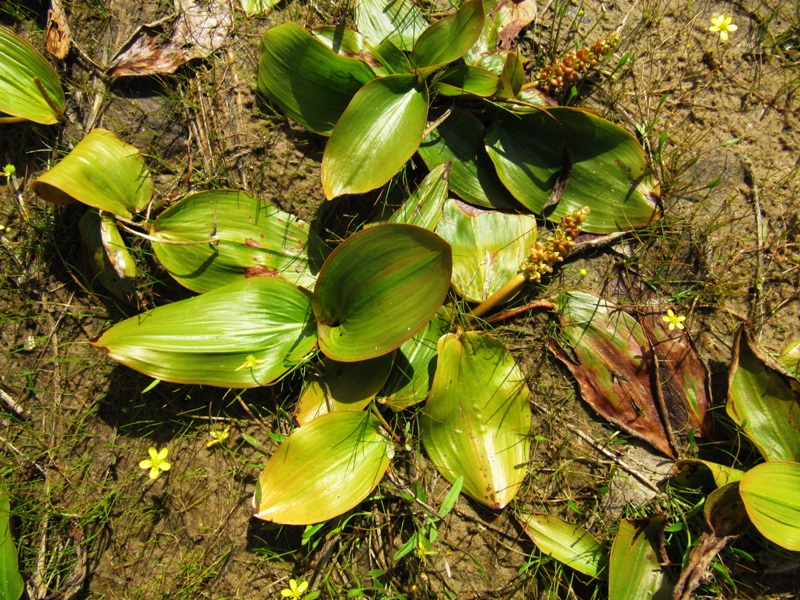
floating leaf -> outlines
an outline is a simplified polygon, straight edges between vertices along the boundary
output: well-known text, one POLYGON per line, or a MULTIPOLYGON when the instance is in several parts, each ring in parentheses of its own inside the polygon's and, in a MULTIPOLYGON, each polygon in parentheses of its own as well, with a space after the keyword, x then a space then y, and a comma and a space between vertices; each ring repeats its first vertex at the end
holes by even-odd
POLYGON ((463 492, 477 501, 493 509, 503 508, 511 501, 521 487, 529 458, 531 421, 530 396, 524 377, 505 346, 491 335, 481 332, 466 332, 459 335, 447 334, 439 340, 437 365, 432 387, 421 418, 421 438, 426 451, 439 472, 451 483, 464 476, 463 492))
POLYGON ((112 133, 103 129, 94 129, 62 160, 31 183, 32 190, 46 201, 57 204, 65 204, 78 201, 103 211, 129 219, 146 207, 151 198, 153 186, 142 156, 136 148, 121 141, 112 133))
POLYGON ((582 398, 604 418, 639 438, 645 440, 665 455, 674 457, 674 451, 671 447, 654 398, 651 385, 652 365, 647 359, 649 352, 649 343, 641 327, 633 317, 606 300, 585 292, 569 292, 558 296, 554 302, 560 317, 560 331, 558 337, 550 342, 549 348, 570 371, 579 384, 582 398))
POLYGON ((668 562, 663 545, 664 517, 659 515, 645 520, 622 520, 612 546, 609 562, 609 598, 616 600, 666 600, 672 597, 669 584, 659 563, 668 562))
MULTIPOLYGON (((0 112, 11 116, 11 120, 27 120, 43 124, 55 124, 64 119, 65 98, 58 74, 37 49, 26 40, 0 24, 0 112)), ((0 122, 6 119, 0 118, 0 122)))
POLYGON ((510 278, 520 272, 520 268, 537 239, 537 224, 534 216, 509 214, 492 211, 484 211, 451 199, 445 205, 443 217, 435 231, 452 246, 453 254, 453 288, 469 302, 482 302, 504 285, 510 278))
POLYGON ((0 597, 4 600, 18 600, 22 595, 25 589, 24 582, 19 570, 17 552, 11 532, 9 523, 10 511, 10 504, 9 495, 4 483, 0 480, 0 597))
POLYGON ((257 518, 283 524, 302 525, 320 522, 336 517, 356 506, 370 494, 384 475, 393 451, 391 442, 380 430, 380 421, 370 413, 354 412, 334 412, 322 416, 293 432, 276 450, 259 478, 254 499, 254 513, 257 518))
POLYGON ((410 52, 419 36, 430 24, 412 0, 356 0, 354 8, 354 13, 357 29, 378 44, 388 39, 401 50, 410 52))
POLYGON ((298 401, 295 417, 299 425, 304 425, 323 414, 341 410, 359 411, 364 409, 379 391, 388 378, 393 362, 391 354, 381 356, 364 361, 344 363, 327 358, 323 358, 306 377, 305 385, 298 401))
POLYGON ((437 342, 449 330, 452 320, 452 310, 444 305, 434 318, 415 336, 401 345, 396 352, 393 367, 388 379, 380 393, 381 401, 388 405, 394 410, 401 410, 423 401, 427 398, 436 368, 437 342))
POLYGON ((356 93, 368 82, 374 79, 375 75, 371 68, 361 60, 340 56, 297 24, 291 22, 267 30, 262 39, 258 76, 258 90, 277 105, 290 117, 308 129, 322 135, 329 135, 356 93))
POLYGON ((520 520, 525 530, 542 553, 549 556, 580 572, 589 576, 604 579, 608 578, 607 567, 608 557, 597 540, 585 530, 578 526, 551 515, 536 513, 522 513, 520 520))
POLYGON ((726 408, 727 413, 767 460, 800 461, 800 403, 797 396, 779 372, 765 365, 763 356, 741 327, 733 343, 733 354, 729 376, 729 387, 726 408))
POLYGON ((330 199, 345 194, 365 193, 384 184, 401 169, 418 149, 425 126, 428 109, 428 93, 424 84, 414 75, 389 75, 368 83, 357 93, 337 123, 326 146, 322 163, 322 183, 326 197, 330 199))
POLYGON ((486 152, 483 141, 485 132, 484 126, 471 112, 454 106, 445 120, 432 132, 425 137, 417 151, 429 169, 444 164, 450 163, 449 188, 465 201, 488 208, 507 209, 520 208, 519 204, 499 180, 494 166, 486 152))
POLYGON ((159 261, 178 282, 191 290, 202 293, 245 278, 264 276, 280 277, 306 289, 313 289, 319 267, 328 250, 324 243, 306 222, 277 208, 268 202, 239 191, 227 190, 216 190, 190 194, 161 214, 151 226, 152 246, 159 261))
POLYGON ((417 226, 391 223, 366 229, 347 239, 327 259, 320 272, 314 294, 314 312, 318 321, 320 349, 329 357, 344 362, 364 360, 390 352, 412 337, 432 319, 442 304, 449 288, 452 268, 451 251, 449 245, 432 232, 417 226))
POLYGON ((255 278, 236 282, 195 297, 162 306, 114 325, 91 343, 108 351, 110 358, 157 379, 179 383, 206 384, 224 387, 246 388, 267 385, 304 359, 317 343, 309 294, 286 281, 274 278, 255 278))
POLYGON ((739 490, 747 513, 754 525, 764 537, 784 548, 793 551, 800 551, 800 463, 794 462, 775 461, 760 464, 748 471, 739 483, 739 490))

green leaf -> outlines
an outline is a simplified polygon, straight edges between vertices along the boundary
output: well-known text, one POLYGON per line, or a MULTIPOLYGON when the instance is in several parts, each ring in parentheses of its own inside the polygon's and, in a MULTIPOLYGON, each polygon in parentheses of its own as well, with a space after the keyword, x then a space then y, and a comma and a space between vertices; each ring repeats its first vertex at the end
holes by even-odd
POLYGON ((22 595, 25 588, 23 580, 19 570, 17 552, 11 532, 9 520, 10 514, 10 502, 8 492, 4 483, 0 479, 0 600, 18 600, 22 595))
POLYGON ((419 36, 430 24, 413 1, 409 0, 356 0, 354 8, 354 13, 357 29, 378 45, 388 39, 401 50, 410 51, 419 36))
POLYGON ((453 288, 465 299, 471 302, 483 302, 520 271, 520 267, 529 254, 537 238, 537 225, 535 217, 528 215, 505 214, 494 211, 484 211, 454 200, 449 200, 445 205, 443 216, 435 232, 451 245, 453 253, 453 288))
POLYGON ((433 131, 425 137, 418 150, 419 154, 429 169, 444 164, 450 164, 449 185, 450 189, 465 201, 488 208, 507 209, 519 209, 520 205, 499 180, 495 168, 484 147, 485 128, 471 112, 454 106, 448 117, 433 131))
POLYGON ((650 344, 642 328, 633 317, 610 302, 588 293, 575 291, 559 295, 553 302, 560 317, 560 331, 548 347, 570 371, 579 384, 582 399, 604 418, 633 435, 648 442, 667 456, 675 456, 671 447, 653 395, 650 344))
POLYGON ((249 16, 265 14, 280 2, 280 0, 240 0, 240 3, 245 13, 249 16))
POLYGON ((386 381, 392 368, 393 362, 391 353, 368 360, 348 363, 339 362, 325 357, 308 374, 295 411, 295 418, 298 424, 302 426, 323 414, 342 410, 359 411, 364 409, 379 391, 386 381))
POLYGON ((443 302, 449 288, 452 266, 450 246, 431 231, 415 226, 402 224, 385 224, 363 230, 349 238, 334 250, 322 267, 314 293, 314 313, 318 321, 320 349, 329 357, 344 362, 364 360, 390 352, 412 337, 432 319, 443 302))
POLYGON ((729 385, 726 411, 767 460, 800 461, 800 404, 796 395, 779 372, 764 365, 764 358, 741 327, 734 341, 734 348, 729 377, 729 385))
POLYGON ((520 91, 524 80, 524 61, 517 53, 509 52, 506 57, 502 73, 500 77, 499 86, 497 95, 502 98, 515 98, 520 91))
POLYGON ((64 119, 65 98, 58 74, 37 49, 26 40, 0 24, 0 112, 11 116, 13 120, 21 119, 43 124, 55 124, 64 119))
POLYGON ((461 6, 457 12, 436 22, 427 28, 418 38, 411 53, 411 61, 417 68, 419 73, 424 77, 438 68, 459 59, 464 56, 479 38, 484 24, 484 10, 482 0, 469 0, 461 6))
POLYGON ((395 223, 405 223, 419 226, 433 231, 441 219, 444 204, 447 198, 449 169, 449 165, 441 165, 432 169, 415 191, 389 219, 388 222, 395 223))
POLYGON ((608 233, 642 227, 659 218, 658 184, 637 141, 625 130, 588 112, 567 108, 551 108, 497 121, 487 132, 486 146, 500 179, 515 198, 533 212, 555 221, 587 205, 592 211, 583 226, 585 232, 608 233))
POLYGON ((666 560, 663 544, 664 517, 659 515, 645 520, 622 520, 612 546, 609 562, 609 598, 616 600, 664 600, 671 598, 670 587, 660 563, 666 560))
POLYGON ((104 213, 103 218, 94 210, 88 210, 81 219, 79 225, 83 242, 87 249, 94 274, 102 285, 116 297, 126 302, 131 302, 135 292, 135 286, 136 266, 121 237, 113 219, 104 213), (112 263, 111 256, 115 258, 116 264, 112 263))
POLYGON ((205 384, 225 387, 246 388, 267 385, 304 359, 316 344, 315 327, 308 293, 285 281, 274 278, 253 278, 230 284, 202 295, 159 307, 116 324, 91 343, 95 346, 105 349, 110 358, 152 377, 179 383, 205 384))
POLYGON ((437 347, 438 340, 450 329, 452 322, 452 310, 446 306, 442 306, 434 318, 416 335, 402 344, 396 352, 393 368, 387 381, 379 394, 382 397, 380 401, 388 405, 394 410, 401 410, 423 401, 427 398, 436 367, 437 347))
POLYGON ((456 503, 459 495, 463 486, 463 477, 459 477, 453 484, 451 488, 448 492, 439 509, 437 512, 438 516, 442 518, 446 517, 452 510, 456 503))
POLYGON ((739 483, 739 490, 748 515, 755 526, 764 537, 784 548, 793 551, 800 551, 800 463, 794 462, 775 461, 760 464, 748 471, 739 483))
POLYGON ((448 69, 436 80, 435 87, 439 94, 446 96, 453 96, 472 95, 482 97, 488 97, 495 94, 500 83, 500 79, 494 74, 484 69, 467 65, 459 65, 448 69))
POLYGON ((380 431, 380 421, 370 413, 354 412, 334 412, 322 416, 293 432, 276 450, 259 478, 254 501, 256 518, 283 524, 304 525, 325 521, 342 514, 359 504, 374 490, 387 469, 393 450, 391 441, 380 431))
POLYGON ((103 129, 94 129, 62 160, 31 183, 32 190, 46 201, 57 204, 67 204, 78 201, 103 211, 128 219, 145 208, 150 200, 153 188, 151 179, 142 156, 136 148, 121 141, 112 133, 103 129))
POLYGON ((396 74, 411 73, 412 69, 408 58, 390 39, 386 39, 377 46, 370 46, 373 53, 389 73, 396 74))
POLYGON ((357 93, 336 125, 326 146, 322 163, 322 183, 326 197, 330 199, 345 194, 365 193, 382 185, 398 172, 413 155, 419 146, 426 123, 428 108, 428 93, 425 85, 412 75, 391 75, 370 82, 357 93))
POLYGON ((776 360, 779 366, 789 375, 795 379, 800 379, 800 342, 794 341, 786 345, 786 346, 776 360))
POLYGON ((501 509, 511 501, 521 487, 529 458, 531 425, 530 396, 524 377, 505 346, 490 334, 474 331, 443 336, 438 343, 438 361, 432 387, 421 418, 421 438, 426 451, 439 472, 451 483, 464 476, 463 492, 489 508, 501 509))
POLYGON ((268 30, 263 36, 258 75, 258 90, 277 105, 290 117, 308 129, 323 135, 329 135, 355 94, 368 82, 374 79, 375 75, 368 65, 360 60, 339 56, 296 23, 287 23, 268 30))
POLYGON ((325 244, 306 222, 277 208, 270 203, 243 192, 230 190, 213 190, 188 195, 161 214, 151 226, 152 246, 159 261, 176 280, 189 289, 202 293, 248 277, 267 276, 279 277, 304 288, 313 289, 320 265, 329 251, 325 244))
POLYGON ((551 515, 538 513, 522 513, 520 519, 525 531, 531 538, 541 552, 588 576, 601 579, 608 579, 607 567, 608 557, 597 540, 585 530, 578 526, 551 515))

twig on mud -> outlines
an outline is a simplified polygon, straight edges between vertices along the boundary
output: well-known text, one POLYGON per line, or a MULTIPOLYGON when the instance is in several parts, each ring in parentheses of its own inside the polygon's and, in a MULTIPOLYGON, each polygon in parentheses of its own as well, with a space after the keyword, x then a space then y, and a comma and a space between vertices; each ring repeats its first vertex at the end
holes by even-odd
POLYGON ((764 229, 760 199, 760 190, 755 178, 752 163, 747 157, 744 156, 740 158, 744 167, 745 175, 745 181, 751 190, 750 197, 755 215, 757 242, 755 273, 754 298, 754 304, 751 309, 750 317, 756 324, 760 338, 761 332, 761 327, 757 317, 763 316, 764 312, 763 305, 764 301, 762 290, 764 262, 763 263, 764 256, 763 252, 764 248, 764 229))
POLYGON ((655 493, 660 494, 661 490, 641 474, 633 467, 629 465, 614 453, 599 444, 587 434, 568 423, 565 423, 566 427, 605 456, 609 458, 623 470, 636 479, 642 484, 655 493))
POLYGON ((30 420, 31 416, 29 412, 23 407, 14 400, 7 392, 0 388, 0 397, 15 414, 19 417, 24 420, 30 420))

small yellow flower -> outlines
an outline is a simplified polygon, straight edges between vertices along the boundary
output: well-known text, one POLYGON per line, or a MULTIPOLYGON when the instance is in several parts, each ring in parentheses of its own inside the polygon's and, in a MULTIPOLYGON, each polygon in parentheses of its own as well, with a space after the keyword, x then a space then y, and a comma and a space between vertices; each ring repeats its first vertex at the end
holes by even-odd
POLYGON ((290 579, 289 584, 290 587, 281 591, 281 596, 285 598, 290 598, 294 600, 300 600, 308 587, 308 581, 302 581, 299 583, 294 579, 290 579))
POLYGON ((579 273, 581 277, 586 277, 588 274, 587 270, 585 268, 581 268, 583 269, 580 269, 579 273))
POLYGON ((12 164, 8 164, 6 165, 5 165, 1 173, 3 175, 8 178, 16 174, 16 169, 14 165, 12 164))
POLYGON ((720 40, 723 42, 728 42, 729 34, 735 32, 738 28, 738 26, 732 23, 732 17, 723 15, 717 15, 711 18, 711 25, 708 30, 713 33, 719 33, 720 40))
POLYGON ((158 478, 162 471, 167 471, 171 468, 171 464, 165 460, 168 453, 168 448, 164 448, 158 451, 152 446, 148 451, 150 459, 142 460, 139 464, 140 468, 150 470, 149 475, 150 479, 154 480, 158 478))
POLYGON ((243 364, 234 370, 239 371, 245 369, 249 369, 266 362, 265 360, 256 359, 253 354, 247 356, 243 364))
POLYGON ((686 316, 680 315, 675 314, 672 309, 668 309, 667 314, 662 317, 662 320, 667 323, 669 323, 668 329, 671 331, 677 328, 682 331, 685 327, 683 322, 686 320, 686 316))
POLYGON ((207 443, 207 449, 217 444, 221 444, 230 437, 230 425, 226 425, 223 429, 219 430, 211 430, 209 433, 212 439, 207 443))

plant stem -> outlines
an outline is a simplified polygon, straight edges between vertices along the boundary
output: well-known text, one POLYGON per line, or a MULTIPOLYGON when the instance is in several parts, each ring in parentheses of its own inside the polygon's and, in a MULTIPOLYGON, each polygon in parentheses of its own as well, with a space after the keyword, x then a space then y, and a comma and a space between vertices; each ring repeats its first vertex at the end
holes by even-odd
POLYGON ((480 317, 492 309, 498 304, 505 300, 518 291, 528 280, 527 274, 521 272, 515 275, 493 294, 477 306, 466 316, 470 320, 480 317))
POLYGON ((398 444, 402 445, 402 441, 398 435, 396 434, 388 423, 377 409, 373 403, 371 406, 371 411, 373 415, 377 417, 382 424, 386 430, 395 440, 398 444))

